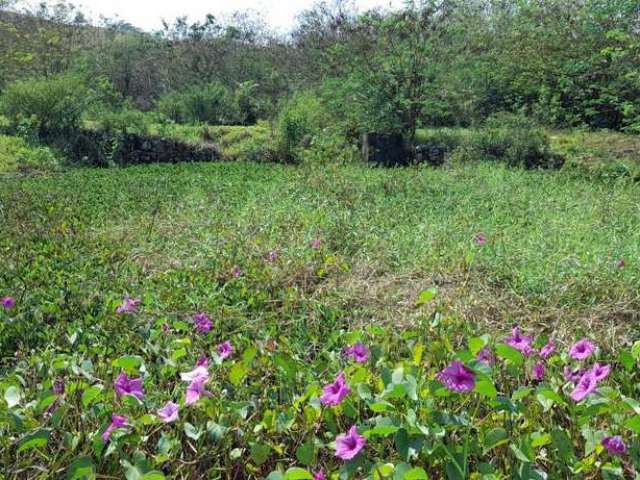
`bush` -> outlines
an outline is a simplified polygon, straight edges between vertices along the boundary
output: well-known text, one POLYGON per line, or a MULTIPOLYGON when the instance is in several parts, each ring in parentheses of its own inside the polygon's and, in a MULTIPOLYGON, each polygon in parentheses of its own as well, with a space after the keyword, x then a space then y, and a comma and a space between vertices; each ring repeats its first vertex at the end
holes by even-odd
POLYGON ((212 83, 205 85, 193 86, 181 92, 170 92, 159 99, 157 103, 158 111, 177 123, 206 123, 214 125, 230 125, 239 123, 240 112, 233 94, 228 88, 219 83, 212 83))
POLYGON ((23 138, 11 136, 0 135, 0 172, 35 170, 50 170, 56 168, 60 162, 59 156, 50 148, 43 146, 33 146, 28 144, 23 138))
POLYGON ((72 134, 80 127, 81 120, 89 102, 89 90, 80 76, 64 74, 44 79, 31 79, 19 81, 9 85, 0 99, 0 110, 8 119, 14 130, 32 134, 43 140, 49 140, 53 138, 59 138, 72 134))
POLYGON ((318 135, 329 122, 322 104, 318 96, 310 91, 295 95, 285 105, 281 111, 276 122, 275 140, 280 158, 286 162, 297 162, 301 160, 303 150, 311 145, 314 136, 318 135))
POLYGON ((488 118, 485 123, 484 128, 477 130, 473 136, 473 145, 477 147, 484 156, 505 161, 509 166, 523 166, 527 168, 544 167, 555 167, 559 160, 551 151, 549 138, 545 131, 532 120, 520 114, 498 113, 488 118))

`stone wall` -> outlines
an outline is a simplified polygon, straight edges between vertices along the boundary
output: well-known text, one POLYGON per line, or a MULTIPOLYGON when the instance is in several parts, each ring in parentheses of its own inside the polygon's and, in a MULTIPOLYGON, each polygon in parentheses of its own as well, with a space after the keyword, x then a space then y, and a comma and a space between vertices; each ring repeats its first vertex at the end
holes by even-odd
POLYGON ((170 139, 157 137, 89 130, 83 130, 78 135, 68 153, 76 161, 80 163, 102 166, 113 164, 126 166, 127 165, 158 163, 204 162, 219 161, 222 157, 219 149, 214 145, 194 145, 170 139))

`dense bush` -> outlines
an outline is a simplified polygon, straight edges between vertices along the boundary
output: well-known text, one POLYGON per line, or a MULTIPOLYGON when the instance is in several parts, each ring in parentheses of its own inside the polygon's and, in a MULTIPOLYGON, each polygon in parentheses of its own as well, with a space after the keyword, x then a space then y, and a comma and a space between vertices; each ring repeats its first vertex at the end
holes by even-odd
POLYGON ((179 92, 170 92, 161 97, 157 103, 158 110, 172 120, 179 123, 207 123, 213 125, 230 125, 238 123, 240 114, 238 105, 232 91, 220 83, 215 82, 204 85, 195 85, 179 92))
POLYGON ((31 133, 41 139, 50 139, 70 135, 79 128, 82 117, 91 99, 86 82, 80 76, 70 75, 59 75, 47 78, 22 80, 9 85, 0 98, 0 110, 9 120, 13 128, 24 133, 31 133))
POLYGON ((49 148, 45 146, 36 146, 28 144, 26 140, 20 137, 0 135, 0 172, 39 170, 50 170, 60 165, 61 161, 60 155, 49 148))

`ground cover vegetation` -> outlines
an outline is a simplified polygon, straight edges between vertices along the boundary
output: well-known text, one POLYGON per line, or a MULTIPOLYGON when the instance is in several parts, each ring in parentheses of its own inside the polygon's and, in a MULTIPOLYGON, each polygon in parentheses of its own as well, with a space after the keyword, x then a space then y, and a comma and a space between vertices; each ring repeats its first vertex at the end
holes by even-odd
POLYGON ((291 31, 277 34, 251 12, 193 22, 181 17, 150 34, 117 19, 88 20, 79 8, 64 2, 28 6, 16 0, 0 0, 0 427, 0 478, 128 479, 265 478, 273 479, 474 479, 639 478, 640 462, 640 214, 640 75, 640 8, 635 0, 528 1, 458 0, 410 2, 396 11, 358 11, 348 2, 321 3, 301 14, 291 31), (122 151, 132 144, 211 152, 210 162, 126 166, 122 151), (399 138, 412 163, 408 168, 373 168, 362 160, 363 133, 399 138))

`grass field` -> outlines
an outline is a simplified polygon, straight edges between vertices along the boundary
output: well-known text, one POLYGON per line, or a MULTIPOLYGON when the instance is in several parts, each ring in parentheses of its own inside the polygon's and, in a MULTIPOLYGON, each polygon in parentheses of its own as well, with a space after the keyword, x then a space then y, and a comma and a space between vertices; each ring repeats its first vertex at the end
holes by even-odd
POLYGON ((374 169, 361 166, 291 166, 245 163, 143 165, 124 169, 77 169, 36 176, 9 174, 0 177, 0 297, 11 296, 16 303, 0 309, 1 388, 5 402, 0 405, 0 458, 8 479, 41 478, 94 479, 230 478, 311 479, 311 472, 323 469, 333 478, 441 478, 494 480, 517 470, 522 479, 585 477, 623 478, 632 465, 609 457, 601 439, 621 432, 631 451, 639 453, 640 411, 637 396, 640 259, 640 186, 629 179, 588 180, 561 172, 525 171, 487 163, 441 168, 374 169), (582 335, 598 341, 598 359, 612 359, 611 384, 579 400, 564 366, 577 364, 563 352, 582 335), (534 368, 535 356, 520 353, 505 337, 515 324, 536 335, 535 349, 555 338, 557 351, 545 363, 541 378, 534 368), (179 375, 207 356, 212 373, 194 405, 182 400, 184 387, 179 375), (343 463, 331 451, 351 424, 367 438, 365 453, 343 463), (435 374, 453 358, 464 360, 474 384, 444 388, 435 374), (345 372, 350 393, 329 408, 318 397, 339 371, 345 372), (358 340, 371 347, 363 363, 350 361, 339 352, 358 340), (165 424, 157 411, 169 398, 179 402, 180 421, 165 424), (144 389, 136 398, 117 389, 124 374, 140 378, 144 389), (206 312, 213 322, 212 331, 192 325, 195 312, 206 312), (115 312, 127 295, 142 301, 130 311, 115 312), (234 351, 227 360, 216 343, 230 340, 234 351), (493 347, 501 363, 476 360, 493 347))

